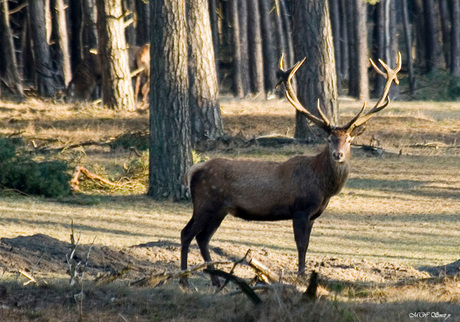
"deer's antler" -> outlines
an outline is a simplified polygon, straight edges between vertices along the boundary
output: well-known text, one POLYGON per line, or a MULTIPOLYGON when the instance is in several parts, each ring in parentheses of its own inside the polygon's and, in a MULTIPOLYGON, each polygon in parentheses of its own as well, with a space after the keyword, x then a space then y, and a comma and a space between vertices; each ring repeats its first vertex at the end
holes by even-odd
POLYGON ((378 74, 383 75, 386 79, 386 83, 384 88, 383 93, 380 99, 372 109, 363 115, 365 104, 358 115, 353 118, 348 124, 343 127, 345 129, 350 133, 354 130, 353 129, 362 125, 368 121, 374 114, 380 111, 386 107, 390 101, 389 96, 389 91, 391 86, 393 82, 399 85, 399 80, 396 74, 401 70, 402 62, 401 54, 402 53, 398 52, 398 60, 396 68, 392 69, 384 62, 380 58, 379 61, 385 70, 385 72, 380 69, 373 61, 372 59, 369 59, 371 64, 378 74))
POLYGON ((317 117, 308 111, 300 102, 297 97, 292 85, 292 78, 296 72, 304 62, 306 58, 296 63, 291 69, 285 70, 284 63, 284 53, 280 59, 279 64, 278 77, 279 79, 275 87, 277 87, 284 82, 285 88, 285 94, 288 101, 294 106, 296 110, 300 112, 316 125, 321 128, 325 130, 326 132, 330 132, 332 128, 331 122, 323 112, 320 107, 320 103, 318 99, 317 108, 321 119, 317 117))

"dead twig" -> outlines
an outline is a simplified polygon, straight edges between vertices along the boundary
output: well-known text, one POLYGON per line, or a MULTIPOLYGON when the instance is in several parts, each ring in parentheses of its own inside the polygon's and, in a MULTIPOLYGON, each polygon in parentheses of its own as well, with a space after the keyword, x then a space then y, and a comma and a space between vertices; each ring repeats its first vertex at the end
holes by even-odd
POLYGON ((121 270, 110 273, 97 277, 95 281, 96 281, 96 285, 109 284, 125 275, 132 267, 132 263, 127 263, 129 264, 121 269, 121 270))
POLYGON ((19 273, 29 279, 27 280, 29 281, 24 282, 23 285, 26 286, 32 283, 35 283, 37 285, 39 284, 37 280, 33 274, 25 271, 21 269, 20 271, 19 269, 19 273))
MULTIPOLYGON (((244 257, 234 263, 232 268, 229 273, 230 274, 232 275, 237 265, 243 263, 249 255, 251 251, 249 248, 244 257)), ((228 279, 226 279, 222 286, 215 292, 216 294, 222 291, 226 286, 230 280, 228 279)))
POLYGON ((280 281, 280 277, 275 273, 274 273, 267 267, 262 263, 249 255, 248 265, 255 270, 256 273, 262 281, 268 284, 275 283, 276 283, 280 281))

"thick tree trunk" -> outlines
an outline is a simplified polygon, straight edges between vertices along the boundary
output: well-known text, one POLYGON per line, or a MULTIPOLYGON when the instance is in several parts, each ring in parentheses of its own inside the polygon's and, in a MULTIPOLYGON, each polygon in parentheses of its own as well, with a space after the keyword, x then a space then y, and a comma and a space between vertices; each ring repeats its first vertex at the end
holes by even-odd
POLYGON ((96 6, 93 0, 81 0, 82 10, 81 42, 82 56, 83 59, 91 55, 90 50, 98 49, 97 26, 97 13, 96 6))
POLYGON ((241 58, 240 31, 240 26, 238 12, 238 0, 229 0, 230 12, 231 37, 232 62, 233 68, 232 78, 233 82, 232 87, 235 97, 244 98, 244 90, 242 82, 242 76, 243 72, 241 58))
POLYGON ((2 78, 11 90, 22 98, 24 98, 23 88, 21 79, 19 75, 14 42, 13 39, 13 35, 10 26, 9 12, 8 1, 2 1, 0 8, 1 12, 0 23, 1 40, 3 59, 3 69, 4 67, 2 78))
POLYGON ((121 0, 111 0, 107 1, 101 0, 96 0, 98 20, 99 52, 101 61, 102 73, 102 103, 109 108, 114 109, 134 110, 135 106, 134 95, 132 86, 129 66, 128 47, 125 40, 123 14, 121 0))
POLYGON ((270 18, 270 10, 271 0, 259 0, 260 13, 261 21, 261 34, 263 41, 262 40, 263 58, 263 69, 265 92, 269 93, 273 92, 276 81, 276 67, 275 48, 273 38, 273 31, 272 22, 270 18))
POLYGON ((55 43, 54 56, 59 58, 54 60, 59 62, 59 66, 56 66, 56 68, 62 69, 63 83, 66 88, 72 77, 69 48, 68 43, 67 26, 65 9, 64 0, 51 0, 50 4, 51 6, 51 12, 53 24, 53 29, 52 31, 53 39, 52 43, 55 43))
POLYGON ((32 42, 33 44, 33 50, 35 61, 35 66, 37 82, 37 90, 39 94, 44 97, 53 97, 58 87, 55 77, 55 72, 53 69, 53 64, 50 49, 46 39, 47 35, 45 21, 44 0, 29 1, 28 9, 32 42))
POLYGON ((218 87, 214 56, 212 36, 209 15, 208 4, 208 0, 192 0, 188 2, 188 9, 187 13, 188 21, 189 66, 190 109, 191 113, 191 126, 192 138, 194 142, 209 140, 214 140, 218 137, 222 136, 223 132, 220 106, 218 100, 218 87))
POLYGON ((248 37, 249 59, 250 89, 252 93, 256 95, 260 94, 264 92, 264 75, 263 68, 264 70, 262 47, 259 4, 258 0, 248 0, 248 37))
POLYGON ((243 71, 242 76, 242 83, 243 87, 244 95, 248 95, 250 91, 250 84, 249 61, 248 34, 248 15, 247 0, 238 0, 238 7, 239 11, 238 12, 240 27, 240 37, 241 59, 241 66, 243 71))
POLYGON ((150 141, 149 186, 148 195, 158 200, 166 199, 181 200, 187 198, 187 188, 184 183, 183 176, 192 162, 190 137, 189 92, 186 14, 185 0, 159 0, 150 2, 151 8, 151 79, 150 104, 150 141))
MULTIPOLYGON (((294 39, 294 46, 296 50, 296 60, 300 60, 307 56, 307 62, 301 67, 297 73, 297 91, 300 102, 313 114, 319 116, 316 108, 318 98, 321 104, 321 108, 333 123, 337 124, 337 98, 336 73, 332 35, 327 1, 319 0, 311 0, 307 1, 297 0, 293 0, 292 4, 294 39)), ((305 138, 309 134, 305 117, 301 116, 297 113, 295 138, 305 138)))
POLYGON ((451 73, 455 76, 460 76, 460 0, 452 0, 452 17, 451 40, 451 55, 452 59, 451 64, 451 73))

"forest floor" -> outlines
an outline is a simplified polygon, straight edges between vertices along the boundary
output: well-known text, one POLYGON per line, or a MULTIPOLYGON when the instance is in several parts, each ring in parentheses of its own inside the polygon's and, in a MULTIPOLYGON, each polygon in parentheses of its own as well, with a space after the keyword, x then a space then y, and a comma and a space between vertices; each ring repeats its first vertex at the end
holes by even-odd
MULTIPOLYGON (((460 141, 460 109, 457 103, 437 102, 395 102, 369 122, 366 133, 354 140, 351 177, 342 192, 332 199, 327 211, 315 222, 307 258, 307 275, 296 275, 297 258, 291 222, 247 222, 228 216, 211 241, 213 261, 237 262, 250 250, 252 256, 280 277, 280 281, 257 291, 263 303, 255 306, 232 282, 217 294, 207 274, 200 270, 190 276, 191 290, 182 290, 176 278, 156 287, 150 277, 179 271, 180 247, 180 231, 191 217, 191 203, 156 202, 145 196, 147 184, 147 147, 148 113, 145 109, 134 112, 112 111, 89 105, 65 105, 29 99, 21 105, 0 101, 0 135, 22 138, 28 147, 47 158, 52 157, 68 161, 74 167, 81 166, 113 183, 109 185, 89 179, 79 181, 80 192, 66 198, 48 199, 22 195, 5 189, 0 196, 0 321, 143 321, 160 320, 293 321, 302 320, 325 321, 359 321, 460 320, 460 141), (316 298, 312 301, 305 294, 312 270, 319 274, 316 298), (72 263, 87 264, 76 269, 79 283, 71 285, 72 263), (71 235, 77 245, 72 259, 71 235)), ((236 139, 198 149, 198 158, 205 159, 217 156, 282 161, 294 155, 317 153, 322 145, 287 144, 267 146, 254 138, 291 137, 294 131, 294 110, 285 100, 249 100, 239 101, 223 98, 221 102, 225 131, 236 139)), ((343 123, 360 109, 361 102, 342 98, 339 112, 343 123)), ((255 270, 242 263, 232 273, 249 283, 256 275, 255 270)), ((192 244, 189 261, 191 266, 203 263, 197 247, 192 244)), ((228 263, 217 266, 228 273, 234 265, 228 263)))

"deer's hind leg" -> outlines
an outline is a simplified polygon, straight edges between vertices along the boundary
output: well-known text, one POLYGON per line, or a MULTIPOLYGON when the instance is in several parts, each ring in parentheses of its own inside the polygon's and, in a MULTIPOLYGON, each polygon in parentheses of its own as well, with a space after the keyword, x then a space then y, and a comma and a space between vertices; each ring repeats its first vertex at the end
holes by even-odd
MULTIPOLYGON (((209 244, 210 240, 222 222, 226 215, 226 212, 223 210, 221 210, 210 219, 206 228, 201 231, 196 237, 197 242, 200 249, 200 251, 205 262, 211 262, 212 260, 210 254, 209 248, 209 244)), ((218 277, 212 274, 211 276, 212 285, 218 287, 221 285, 218 277)), ((208 269, 214 269, 214 265, 208 265, 208 269)))
MULTIPOLYGON (((181 233, 181 270, 186 270, 188 263, 188 253, 191 242, 196 237, 203 259, 207 262, 212 260, 209 253, 209 242, 212 236, 215 232, 226 215, 219 215, 219 211, 208 209, 207 210, 195 211, 191 219, 184 228, 181 233)), ((187 286, 187 278, 183 277, 180 281, 182 285, 187 286)), ((213 285, 216 279, 212 277, 213 285)))

